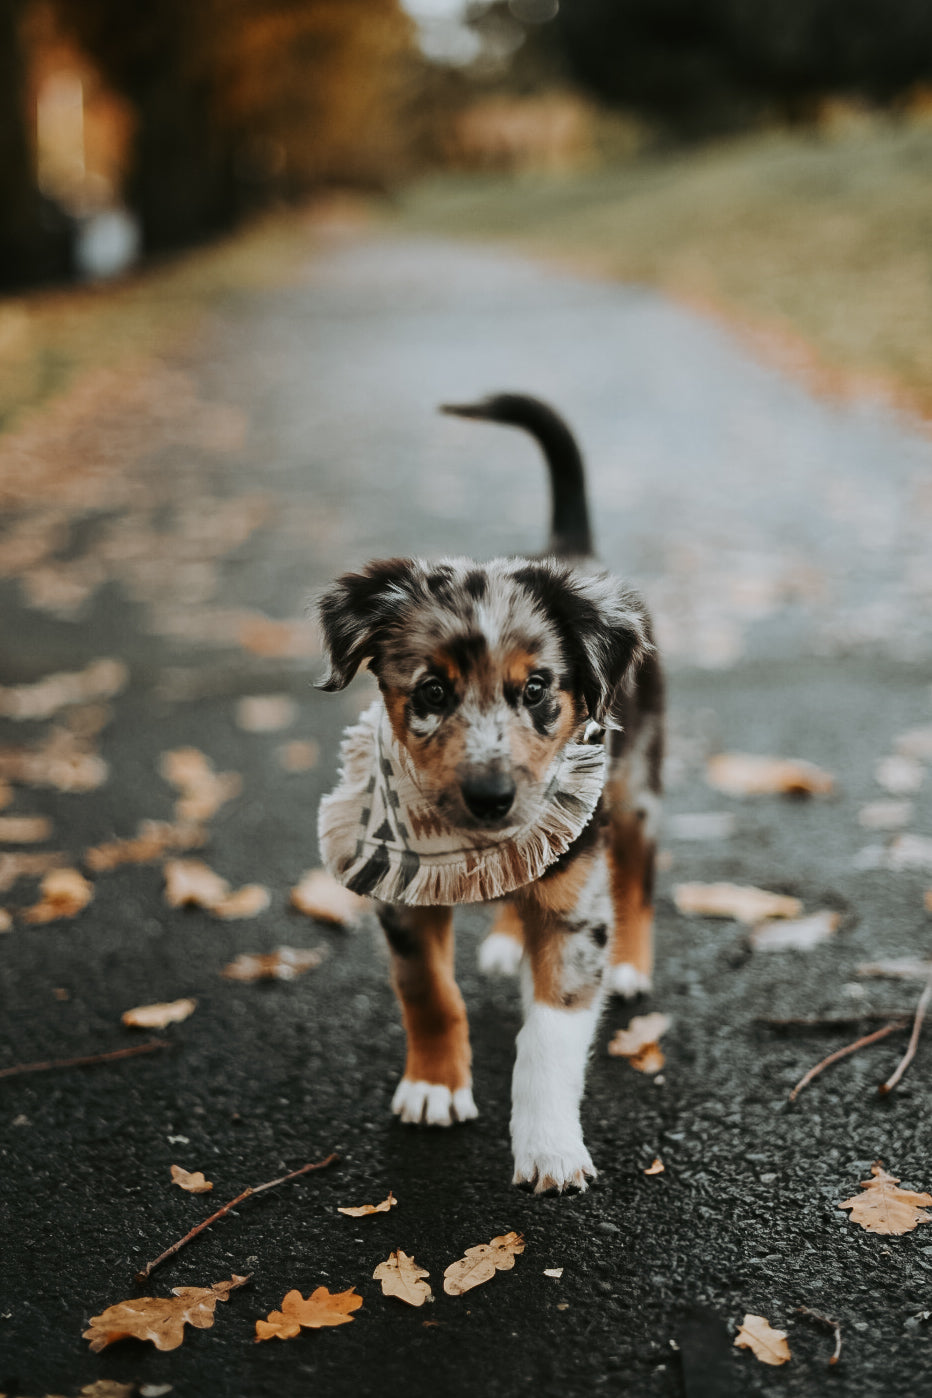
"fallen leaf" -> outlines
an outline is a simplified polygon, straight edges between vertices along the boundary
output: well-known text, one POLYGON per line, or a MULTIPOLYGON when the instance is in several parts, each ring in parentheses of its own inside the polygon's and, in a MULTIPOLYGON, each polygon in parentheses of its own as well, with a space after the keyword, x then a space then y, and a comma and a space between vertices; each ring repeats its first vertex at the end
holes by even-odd
POLYGON ((22 912, 22 920, 32 924, 42 924, 64 918, 76 916, 93 898, 93 885, 86 880, 77 869, 65 867, 50 870, 43 878, 40 887, 40 901, 22 912))
POLYGON ((299 911, 317 920, 341 926, 351 924, 359 918, 367 906, 367 900, 346 889, 321 868, 303 873, 299 884, 291 890, 291 904, 299 911))
POLYGON ((773 1328, 765 1318, 751 1314, 746 1314, 734 1342, 735 1347, 750 1349, 761 1362, 773 1366, 779 1366, 789 1361, 792 1357, 787 1342, 787 1333, 773 1328))
POLYGON ((164 866, 165 883, 164 900, 172 907, 194 906, 211 909, 226 898, 230 891, 229 883, 200 860, 168 860, 164 866))
POLYGON ((466 1249, 463 1257, 445 1268, 444 1292, 451 1295, 460 1295, 491 1279, 497 1270, 511 1270, 514 1266, 516 1256, 524 1252, 525 1244, 522 1236, 513 1231, 494 1238, 489 1243, 466 1249))
POLYGON ((893 795, 909 795, 918 791, 923 783, 925 772, 924 766, 917 758, 899 754, 886 756, 875 765, 874 774, 876 782, 893 795))
POLYGON ((556 1268, 544 1269, 543 1274, 549 1278, 558 1279, 562 1277, 564 1271, 563 1267, 556 1268))
POLYGON ((879 1234, 898 1235, 912 1231, 920 1224, 932 1223, 932 1215, 924 1211, 925 1207, 932 1206, 932 1195, 898 1189, 899 1178, 886 1173, 879 1160, 871 1168, 872 1179, 860 1182, 863 1193, 838 1203, 839 1208, 850 1209, 850 1219, 868 1231, 879 1234))
POLYGON ((386 1213, 399 1202, 390 1191, 388 1197, 377 1205, 367 1205, 352 1207, 338 1207, 338 1212, 351 1217, 361 1217, 379 1213, 386 1213))
POLYGON ((123 1013, 120 1022, 127 1027, 150 1029, 155 1028, 163 1028, 170 1024, 181 1022, 191 1015, 196 1008, 197 1000, 190 998, 184 998, 171 1002, 160 1002, 133 1008, 123 1013))
POLYGON ((64 866, 66 856, 60 852, 1 852, 0 857, 0 894, 8 891, 21 877, 33 877, 43 875, 53 868, 64 866))
POLYGON ((927 912, 932 913, 932 889, 927 889, 924 893, 924 907, 927 912))
POLYGON ((83 860, 87 868, 96 873, 111 871, 125 864, 142 864, 156 861, 170 852, 182 851, 203 845, 207 839, 203 827, 189 823, 146 820, 139 823, 135 838, 118 839, 86 849, 83 860))
POLYGON ((913 804, 907 800, 883 800, 868 803, 861 807, 858 814, 858 822, 864 829, 896 829, 908 823, 912 816, 913 804))
POLYGON ((279 731, 293 724, 297 716, 297 706, 290 696, 284 694, 246 695, 238 701, 235 712, 236 722, 241 729, 248 732, 262 733, 279 731))
POLYGON ((13 924, 12 916, 7 909, 0 907, 0 933, 4 933, 12 930, 13 924))
POLYGON ((0 686, 0 716, 16 720, 45 720, 64 707, 113 697, 125 689, 129 676, 128 668, 119 660, 103 658, 92 662, 81 672, 51 674, 34 683, 7 687, 0 686))
POLYGON ((243 953, 225 967, 221 974, 228 979, 245 982, 251 982, 264 979, 292 980, 304 973, 319 966, 326 953, 326 948, 299 949, 282 947, 273 952, 262 954, 243 953))
POLYGON ((84 793, 99 788, 109 776, 109 768, 87 739, 79 737, 65 727, 55 727, 40 743, 32 747, 0 747, 0 779, 16 784, 43 788, 50 787, 66 792, 84 793))
POLYGON ((373 1274, 374 1279, 380 1281, 383 1295, 396 1297, 407 1304, 418 1308, 428 1300, 433 1300, 433 1295, 429 1286, 423 1279, 430 1275, 428 1271, 418 1266, 412 1257, 400 1250, 394 1250, 386 1261, 378 1264, 373 1274))
POLYGON ((660 1157, 655 1157, 650 1166, 645 1168, 643 1174, 651 1176, 665 1172, 665 1167, 660 1157))
POLYGON ((242 788, 242 780, 238 773, 216 773, 208 758, 196 748, 183 748, 163 753, 160 762, 160 771, 164 779, 181 793, 174 807, 180 822, 195 823, 207 820, 224 804, 238 795, 242 788))
POLYGON ((94 1353, 122 1338, 135 1338, 150 1341, 160 1350, 172 1350, 180 1346, 184 1337, 183 1328, 186 1323, 200 1329, 211 1328, 214 1323, 214 1311, 218 1301, 226 1301, 233 1290, 245 1284, 249 1277, 234 1274, 229 1281, 217 1283, 209 1287, 177 1287, 172 1289, 173 1298, 141 1297, 115 1304, 99 1315, 91 1318, 90 1328, 83 1333, 94 1353))
POLYGON ((266 887, 256 884, 249 884, 227 895, 211 908, 214 915, 225 920, 237 920, 256 916, 270 907, 270 894, 266 887))
POLYGON ((141 1398, 145 1390, 140 1390, 135 1382, 124 1384, 116 1381, 103 1379, 83 1386, 80 1391, 79 1398, 136 1398, 137 1393, 141 1398))
POLYGON ((755 924, 765 919, 798 917, 803 911, 803 904, 796 898, 774 893, 754 887, 723 883, 686 883, 674 887, 674 903, 681 913, 715 917, 732 918, 748 924, 755 924))
POLYGON ((52 820, 43 816, 0 817, 0 843, 24 844, 44 842, 51 837, 53 829, 52 820))
POLYGON ((709 784, 724 793, 737 796, 778 794, 795 796, 822 795, 830 794, 834 789, 834 777, 806 760, 765 757, 739 753, 723 753, 710 758, 707 763, 706 773, 709 784))
POLYGON ((839 913, 828 910, 822 910, 801 918, 778 920, 766 920, 753 929, 749 936, 750 943, 755 950, 765 951, 790 949, 807 950, 828 940, 840 925, 842 919, 839 913))
POLYGON ((921 760, 932 762, 932 725, 910 729, 898 737, 896 741, 897 753, 904 756, 921 760))
POLYGON ((911 957, 882 959, 875 962, 857 964, 856 971, 858 976, 897 979, 913 979, 926 980, 932 973, 932 961, 926 961, 911 957))
POLYGON ((280 746, 276 751, 277 760, 284 771, 293 774, 299 774, 310 770, 315 766, 319 756, 319 748, 317 743, 312 740, 294 740, 280 746))
POLYGON ((213 1188, 213 1183, 206 1180, 202 1172, 189 1172, 174 1163, 170 1168, 172 1183, 178 1186, 185 1191, 194 1194, 206 1193, 213 1188))
POLYGON ((318 1328, 342 1325, 353 1320, 353 1313, 363 1304, 363 1298, 356 1293, 354 1288, 342 1293, 330 1293, 326 1287, 320 1286, 306 1300, 297 1289, 290 1291, 284 1298, 281 1311, 271 1311, 266 1320, 256 1320, 256 1342, 276 1338, 284 1339, 296 1337, 302 1328, 318 1328))
POLYGON ((617 1030, 608 1047, 608 1052, 614 1056, 632 1057, 650 1044, 655 1044, 670 1027, 672 1021, 668 1015, 655 1011, 646 1015, 633 1017, 627 1028, 617 1030))

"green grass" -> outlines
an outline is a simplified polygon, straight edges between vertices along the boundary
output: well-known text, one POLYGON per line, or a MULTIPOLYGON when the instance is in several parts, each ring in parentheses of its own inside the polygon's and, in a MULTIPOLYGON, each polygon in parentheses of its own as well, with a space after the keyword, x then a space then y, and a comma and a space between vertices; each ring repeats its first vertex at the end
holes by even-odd
POLYGON ((568 262, 597 274, 659 287, 676 297, 737 320, 755 332, 764 351, 821 372, 827 387, 879 388, 925 414, 932 414, 932 124, 896 124, 875 118, 836 134, 773 133, 688 152, 646 157, 617 168, 561 177, 442 177, 409 189, 400 209, 403 228, 488 239, 568 262))

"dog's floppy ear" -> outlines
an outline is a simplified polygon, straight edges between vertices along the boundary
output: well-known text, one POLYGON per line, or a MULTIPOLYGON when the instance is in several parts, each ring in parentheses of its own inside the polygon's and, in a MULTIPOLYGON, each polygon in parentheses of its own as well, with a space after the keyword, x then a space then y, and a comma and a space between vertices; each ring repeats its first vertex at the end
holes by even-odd
POLYGON ((416 565, 410 558, 370 562, 360 573, 348 573, 337 579, 318 601, 318 612, 330 668, 328 675, 316 686, 328 692, 340 691, 348 685, 364 661, 378 658, 381 641, 413 596, 416 565))
POLYGON ((607 574, 595 574, 567 566, 555 560, 542 560, 519 571, 517 576, 534 598, 539 608, 546 612, 558 628, 571 671, 573 685, 590 719, 607 728, 620 726, 614 711, 616 702, 646 656, 653 650, 646 609, 638 594, 607 574))

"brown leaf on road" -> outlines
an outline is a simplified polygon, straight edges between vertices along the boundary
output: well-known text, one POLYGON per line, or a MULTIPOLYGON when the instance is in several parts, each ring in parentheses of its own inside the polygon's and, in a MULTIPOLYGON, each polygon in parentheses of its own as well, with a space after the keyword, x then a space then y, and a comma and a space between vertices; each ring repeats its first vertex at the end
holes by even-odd
POLYGON ((230 890, 229 883, 200 860, 175 860, 166 861, 164 868, 165 882, 164 899, 172 907, 193 906, 212 909, 226 898, 230 890))
POLYGON ((199 823, 212 817, 221 806, 237 796, 242 788, 242 779, 238 773, 216 773, 209 759, 196 748, 184 748, 164 752, 160 760, 160 772, 164 779, 180 792, 175 804, 176 818, 183 823, 199 823))
POLYGON ((411 1306, 419 1307, 429 1300, 433 1300, 433 1295, 429 1286, 423 1279, 429 1276, 429 1272, 416 1264, 413 1257, 396 1248, 387 1259, 374 1269, 373 1278, 381 1282, 382 1292, 384 1296, 393 1296, 411 1306))
POLYGON ((0 852, 0 893, 4 893, 12 888, 19 878, 45 875, 49 870, 65 865, 66 856, 60 852, 0 852))
POLYGON ((669 1028, 672 1021, 668 1016, 657 1011, 647 1015, 633 1017, 627 1029, 618 1029, 610 1042, 607 1050, 610 1055, 627 1058, 634 1068, 649 1075, 657 1074, 664 1066, 665 1058, 658 1041, 669 1028))
POLYGON ((13 917, 7 909, 0 907, 0 933, 5 933, 11 931, 13 926, 13 917))
POLYGON ((732 918, 747 924, 755 924, 769 918, 793 918, 802 915, 803 905, 799 899, 748 886, 725 883, 685 883, 674 887, 674 903, 680 913, 712 917, 732 918))
POLYGON ((460 1295, 491 1279, 497 1270, 511 1270, 514 1266, 516 1256, 524 1252, 525 1244, 522 1236, 513 1231, 494 1238, 489 1243, 466 1249, 463 1258, 453 1263, 445 1269, 444 1291, 450 1295, 460 1295))
POLYGON ((850 1219, 866 1230, 877 1234, 898 1235, 912 1231, 921 1224, 932 1223, 932 1215, 923 1210, 932 1205, 932 1195, 899 1189, 899 1178, 886 1173, 879 1160, 871 1168, 872 1179, 861 1182, 862 1193, 839 1203, 838 1208, 850 1209, 850 1219))
POLYGON ((0 716, 16 720, 45 720, 64 707, 113 697, 121 692, 128 682, 129 672, 123 662, 112 658, 101 658, 90 663, 83 671, 51 674, 34 683, 14 686, 0 686, 0 716))
POLYGON ((19 844, 41 843, 50 839, 53 832, 52 820, 43 816, 0 816, 0 843, 19 844))
POLYGON ((721 753, 709 759, 706 770, 707 779, 710 785, 726 794, 739 796, 776 794, 794 796, 827 795, 834 790, 834 778, 814 764, 805 760, 765 757, 739 753, 721 753))
POLYGON ((808 950, 828 940, 841 924, 841 914, 829 910, 822 910, 801 918, 764 921, 752 930, 749 936, 750 943, 755 950, 764 951, 794 949, 799 950, 808 950))
POLYGON ((857 976, 896 979, 908 979, 927 980, 932 972, 932 960, 927 961, 911 957, 885 959, 875 962, 859 963, 856 968, 857 976))
POLYGON ((751 1314, 746 1314, 734 1342, 735 1347, 750 1349, 761 1362, 771 1366, 779 1366, 789 1361, 792 1357, 787 1342, 787 1332, 774 1329, 764 1317, 751 1314))
POLYGON ((175 1287, 172 1298, 141 1297, 115 1304, 91 1319, 90 1327, 82 1336, 89 1340, 91 1351, 98 1352, 122 1338, 135 1338, 151 1342, 159 1350, 172 1350, 180 1346, 184 1338, 184 1324, 201 1329, 212 1328, 215 1318, 214 1311, 218 1301, 226 1301, 233 1290, 245 1284, 250 1278, 234 1274, 229 1281, 219 1282, 209 1287, 175 1287))
POLYGON ((306 1300, 298 1290, 291 1290, 284 1298, 281 1311, 271 1311, 266 1320, 256 1320, 256 1341, 293 1338, 299 1334, 301 1328, 320 1328, 341 1325, 354 1320, 353 1314, 363 1303, 363 1298, 355 1292, 354 1288, 342 1293, 331 1293, 321 1285, 306 1300))
POLYGON ((109 767, 87 740, 79 737, 64 727, 55 727, 36 745, 31 747, 9 746, 0 748, 0 780, 18 785, 57 789, 66 792, 84 793, 99 788, 108 779, 109 767))
POLYGON ((291 774, 299 774, 309 771, 315 766, 319 756, 319 745, 312 740, 294 740, 280 746, 276 751, 276 757, 283 770, 291 774))
POLYGON ((254 917, 265 911, 270 906, 271 898, 267 888, 257 884, 248 884, 228 894, 210 909, 217 917, 226 920, 236 920, 254 917))
POLYGON ((236 703, 235 718, 238 727, 246 732, 259 733, 277 732, 292 725, 297 717, 297 706, 293 698, 286 694, 245 695, 236 703))
POLYGON ((665 1171, 665 1166, 659 1156, 655 1158, 651 1165, 645 1168, 643 1174, 650 1176, 657 1175, 665 1171))
POLYGON ((183 851, 203 845, 207 839, 203 827, 188 823, 145 820, 138 824, 136 837, 118 839, 87 849, 82 860, 87 868, 96 873, 111 871, 125 864, 141 864, 154 862, 170 852, 183 851))
POLYGON ((326 953, 326 947, 306 949, 282 947, 271 953, 240 954, 222 970, 221 974, 227 979, 245 982, 252 982, 264 979, 273 979, 289 981, 320 965, 326 953))
POLYGON ((213 1187, 213 1183, 206 1180, 205 1175, 201 1171, 190 1172, 173 1163, 170 1168, 172 1183, 178 1186, 185 1191, 194 1194, 201 1194, 210 1191, 213 1187))
POLYGON ((304 872, 299 883, 291 890, 291 904, 300 912, 317 920, 340 926, 350 925, 359 918, 368 905, 368 901, 342 886, 322 868, 304 872))
POLYGON ((184 998, 169 1002, 160 1002, 133 1008, 124 1012, 121 1016, 121 1023, 126 1027, 147 1029, 154 1028, 163 1028, 170 1024, 181 1022, 191 1015, 196 1008, 197 1002, 194 998, 184 998))
MULTIPOLYGON (((146 1390, 140 1390, 139 1385, 135 1382, 125 1384, 112 1380, 104 1379, 82 1386, 78 1398, 137 1398, 146 1390)), ((48 1398, 54 1398, 50 1394, 48 1398)))
POLYGON ((42 924, 64 918, 74 917, 90 903, 94 895, 93 885, 85 879, 77 869, 65 867, 51 870, 44 876, 40 885, 40 901, 22 912, 23 921, 33 924, 42 924))
POLYGON ((381 1213, 389 1212, 392 1207, 398 1203, 391 1190, 386 1199, 376 1205, 367 1205, 352 1207, 338 1207, 337 1211, 347 1216, 356 1218, 381 1213))

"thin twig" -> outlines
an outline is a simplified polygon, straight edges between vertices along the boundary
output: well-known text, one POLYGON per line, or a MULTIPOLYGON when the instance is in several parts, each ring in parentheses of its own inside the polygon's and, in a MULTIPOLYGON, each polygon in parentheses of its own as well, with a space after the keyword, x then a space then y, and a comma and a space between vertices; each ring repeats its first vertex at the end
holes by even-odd
POLYGON ((818 1075, 826 1068, 837 1061, 905 1027, 904 1021, 897 1021, 886 1025, 875 1031, 834 1052, 813 1067, 802 1077, 789 1094, 789 1101, 794 1102, 801 1091, 818 1075))
POLYGON ((146 1043, 99 1054, 66 1059, 50 1060, 14 1065, 0 1070, 0 1078, 11 1077, 27 1073, 100 1064, 143 1054, 170 1047, 170 1041, 154 1040, 146 1043))
POLYGON ((339 1161, 340 1157, 336 1153, 332 1153, 322 1161, 310 1163, 277 1179, 252 1187, 248 1187, 235 1198, 193 1228, 183 1237, 135 1274, 135 1280, 140 1283, 145 1281, 160 1264, 176 1254, 181 1248, 216 1221, 228 1213, 250 1196, 273 1188, 314 1170, 319 1170, 339 1161))
POLYGON ((890 1010, 876 1012, 872 1011, 844 1016, 834 1016, 818 1018, 792 1017, 787 1018, 759 1016, 753 1021, 759 1025, 773 1030, 790 1032, 797 1031, 833 1032, 840 1029, 854 1028, 872 1021, 901 1022, 904 1027, 911 1021, 913 1010, 890 1010))
POLYGON ((796 1308, 798 1312, 832 1329, 835 1336, 835 1350, 827 1362, 830 1367, 836 1365, 840 1359, 842 1344, 842 1335, 840 1322, 823 1315, 805 1306, 801 1305, 796 1308))
POLYGON ((932 997, 932 976, 931 974, 916 1007, 910 1039, 906 1050, 893 1074, 877 1089, 882 1096, 888 1094, 898 1083, 915 1054, 919 1039, 922 1025, 929 1002, 932 997))

